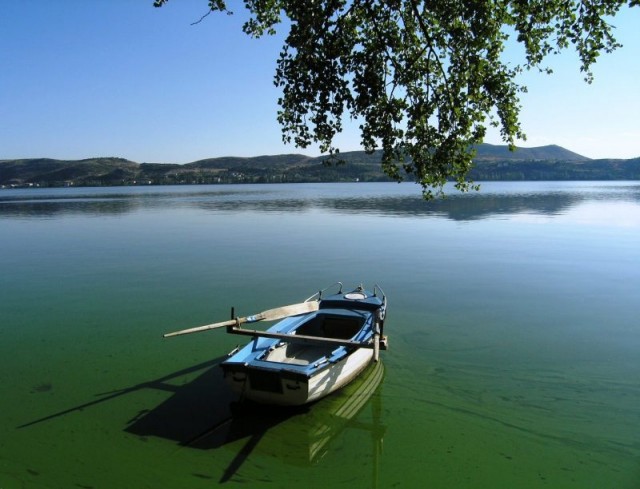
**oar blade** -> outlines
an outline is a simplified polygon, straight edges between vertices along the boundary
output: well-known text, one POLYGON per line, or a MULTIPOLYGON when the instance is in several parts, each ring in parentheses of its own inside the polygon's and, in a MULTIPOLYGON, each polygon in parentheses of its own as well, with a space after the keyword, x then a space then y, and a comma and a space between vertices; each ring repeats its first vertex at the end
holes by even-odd
POLYGON ((262 320, 271 321, 281 319, 287 317, 310 313, 318 310, 319 306, 319 301, 310 301, 271 309, 247 318, 247 322, 253 322, 262 320))

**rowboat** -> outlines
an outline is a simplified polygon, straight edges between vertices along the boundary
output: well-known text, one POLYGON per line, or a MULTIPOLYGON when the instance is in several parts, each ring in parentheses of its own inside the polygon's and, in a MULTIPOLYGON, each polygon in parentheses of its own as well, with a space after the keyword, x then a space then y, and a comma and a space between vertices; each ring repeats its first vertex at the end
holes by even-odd
POLYGON ((349 384, 370 364, 379 360, 379 350, 387 350, 387 339, 383 332, 387 303, 386 295, 377 284, 369 291, 360 286, 344 294, 342 284, 339 282, 316 293, 302 303, 271 310, 252 316, 227 321, 167 334, 171 336, 222 327, 226 327, 228 333, 249 336, 253 339, 242 348, 235 348, 221 365, 225 378, 233 390, 240 398, 266 404, 295 406, 313 402, 349 384), (244 328, 243 323, 282 319, 265 331, 244 328), (338 291, 325 296, 326 291, 336 286, 338 291))
POLYGON ((285 318, 264 332, 249 330, 236 326, 231 326, 228 332, 253 336, 253 340, 241 349, 232 353, 221 365, 225 376, 234 391, 244 398, 261 403, 283 405, 300 405, 317 400, 347 385, 376 358, 376 346, 386 348, 386 338, 381 334, 386 310, 386 298, 377 285, 372 293, 360 287, 344 294, 340 283, 340 291, 323 298, 321 291, 304 302, 316 301, 318 310, 299 315, 285 318))

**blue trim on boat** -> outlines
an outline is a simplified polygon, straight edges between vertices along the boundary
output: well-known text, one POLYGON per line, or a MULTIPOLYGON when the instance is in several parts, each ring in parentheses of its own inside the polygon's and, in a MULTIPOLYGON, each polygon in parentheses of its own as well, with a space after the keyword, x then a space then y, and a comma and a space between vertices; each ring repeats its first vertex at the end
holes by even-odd
MULTIPOLYGON (((232 356, 222 363, 223 369, 235 365, 245 369, 249 367, 286 373, 290 372, 309 378, 326 368, 344 359, 354 348, 342 346, 338 346, 331 350, 330 355, 326 355, 320 358, 315 362, 305 365, 301 365, 260 359, 283 342, 282 340, 256 337, 232 356)), ((326 317, 345 318, 359 321, 359 330, 353 337, 347 338, 359 342, 368 342, 372 337, 374 316, 371 311, 356 309, 323 308, 321 303, 321 310, 299 317, 285 318, 266 331, 289 334, 311 323, 314 319, 326 317)), ((350 305, 354 305, 352 300, 350 305)), ((233 368, 229 370, 239 370, 233 368)))

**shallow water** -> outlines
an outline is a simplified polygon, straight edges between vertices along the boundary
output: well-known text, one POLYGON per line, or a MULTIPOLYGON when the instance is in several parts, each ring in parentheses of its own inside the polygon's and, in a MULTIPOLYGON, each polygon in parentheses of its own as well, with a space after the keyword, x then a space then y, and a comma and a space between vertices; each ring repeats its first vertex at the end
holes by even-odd
POLYGON ((367 487, 485 488, 489 487, 636 488, 640 486, 640 332, 637 293, 640 288, 640 184, 627 182, 484 183, 481 193, 451 195, 444 201, 424 203, 415 185, 373 184, 154 187, 87 189, 0 190, 0 488, 194 488, 245 483, 250 487, 367 487), (388 333, 391 348, 383 354, 384 377, 375 369, 346 391, 304 410, 284 412, 236 405, 221 380, 217 362, 242 339, 215 332, 162 340, 161 333, 229 318, 231 305, 240 316, 300 301, 337 279, 349 286, 379 283, 389 297, 388 333))

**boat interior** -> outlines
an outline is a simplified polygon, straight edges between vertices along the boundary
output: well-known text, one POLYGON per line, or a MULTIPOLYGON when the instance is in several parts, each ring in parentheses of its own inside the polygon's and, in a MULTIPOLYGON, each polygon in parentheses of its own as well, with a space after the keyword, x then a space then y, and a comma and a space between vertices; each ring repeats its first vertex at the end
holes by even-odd
MULTIPOLYGON (((354 317, 334 316, 327 314, 319 314, 296 329, 295 334, 309 336, 348 340, 354 337, 362 328, 365 317, 354 317)), ((266 354, 262 360, 299 365, 307 365, 330 355, 337 347, 333 345, 294 343, 281 342, 266 354)))
POLYGON ((318 314, 313 318, 306 322, 296 329, 295 333, 301 335, 330 338, 335 339, 343 339, 347 340, 353 338, 362 327, 364 321, 364 317, 352 317, 336 316, 325 314, 318 314))

